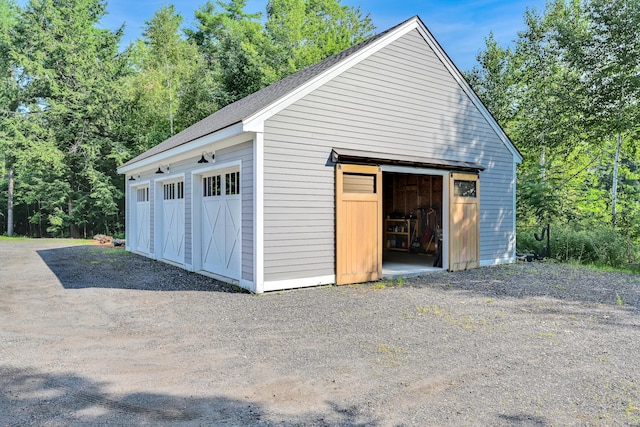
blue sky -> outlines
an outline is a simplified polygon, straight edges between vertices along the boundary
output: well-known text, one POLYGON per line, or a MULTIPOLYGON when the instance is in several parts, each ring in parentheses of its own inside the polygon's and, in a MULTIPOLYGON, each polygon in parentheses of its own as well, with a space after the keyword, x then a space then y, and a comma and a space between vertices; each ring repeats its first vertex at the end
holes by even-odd
MULTIPOLYGON (((518 31, 523 29, 523 15, 527 7, 543 12, 546 0, 368 0, 343 0, 341 3, 360 7, 363 12, 370 13, 377 32, 383 31, 415 15, 420 17, 455 63, 462 70, 470 70, 476 63, 475 58, 478 51, 484 47, 484 39, 492 30, 500 45, 507 45, 516 39, 518 31)), ((194 21, 194 11, 204 4, 206 0, 177 0, 173 2, 165 0, 108 0, 108 14, 103 20, 103 26, 114 29, 125 23, 125 44, 139 37, 145 24, 161 6, 174 3, 177 10, 184 18, 184 25, 191 26, 194 21)), ((247 0, 247 12, 265 11, 267 0, 247 0)), ((27 0, 20 0, 19 4, 25 4, 27 0)))

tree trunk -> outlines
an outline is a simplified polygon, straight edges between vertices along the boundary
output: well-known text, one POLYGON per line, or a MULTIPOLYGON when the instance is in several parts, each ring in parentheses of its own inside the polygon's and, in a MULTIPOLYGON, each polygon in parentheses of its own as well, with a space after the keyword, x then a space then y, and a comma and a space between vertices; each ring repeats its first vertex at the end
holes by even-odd
POLYGON ((10 164, 8 172, 8 191, 7 214, 7 235, 12 236, 14 232, 14 166, 10 164))
POLYGON ((616 150, 613 168, 612 189, 612 226, 615 227, 617 218, 617 194, 618 176, 619 162, 621 147, 622 140, 620 131, 617 138, 616 150))
POLYGON ((170 72, 170 68, 165 54, 165 70, 167 81, 167 87, 169 95, 169 111, 170 133, 172 137, 174 134, 173 104, 172 87, 172 77, 170 72))
MULTIPOLYGON (((80 233, 79 228, 76 224, 72 223, 70 225, 70 237, 73 238, 80 238, 80 233)), ((73 203, 71 199, 69 199, 68 202, 68 212, 70 217, 73 217, 73 212, 74 208, 73 203)))

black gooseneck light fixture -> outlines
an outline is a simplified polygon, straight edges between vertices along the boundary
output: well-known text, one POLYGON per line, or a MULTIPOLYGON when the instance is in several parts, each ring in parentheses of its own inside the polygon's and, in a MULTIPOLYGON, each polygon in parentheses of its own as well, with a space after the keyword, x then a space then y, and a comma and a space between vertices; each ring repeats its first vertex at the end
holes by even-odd
POLYGON ((212 162, 215 161, 215 156, 214 152, 211 152, 210 156, 205 150, 203 153, 202 151, 201 159, 196 162, 199 164, 203 164, 211 162, 207 160, 207 156, 212 162))

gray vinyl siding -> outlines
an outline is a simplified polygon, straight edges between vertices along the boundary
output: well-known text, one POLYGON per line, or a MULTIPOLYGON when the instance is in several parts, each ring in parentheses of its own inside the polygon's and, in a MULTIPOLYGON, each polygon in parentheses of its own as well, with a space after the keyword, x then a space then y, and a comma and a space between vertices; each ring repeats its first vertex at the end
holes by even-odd
POLYGON ((417 31, 416 29, 340 75, 268 120, 265 125, 264 223, 265 227, 265 280, 282 280, 335 274, 335 235, 334 168, 329 161, 330 148, 358 149, 391 154, 411 155, 447 160, 479 163, 486 168, 481 174, 481 260, 503 258, 509 254, 513 230, 513 157, 484 118, 417 31))
MULTIPOLYGON (((253 181, 254 177, 253 168, 253 142, 249 141, 234 146, 216 151, 216 165, 241 160, 242 236, 242 278, 253 282, 253 181)), ((193 216, 192 211, 192 198, 193 192, 192 171, 201 167, 197 162, 200 158, 200 154, 180 162, 170 163, 170 172, 162 175, 155 174, 155 169, 147 171, 141 175, 140 180, 150 180, 150 249, 154 254, 155 238, 156 202, 156 190, 161 180, 170 179, 174 176, 184 174, 184 199, 185 209, 184 216, 185 220, 184 265, 193 265, 193 246, 192 225, 199 229, 200 224, 192 224, 193 216)), ((136 220, 133 216, 134 211, 131 206, 127 206, 127 224, 133 229, 132 222, 136 220)), ((133 194, 130 186, 128 194, 133 194)), ((127 198, 127 203, 131 204, 131 199, 127 198)))

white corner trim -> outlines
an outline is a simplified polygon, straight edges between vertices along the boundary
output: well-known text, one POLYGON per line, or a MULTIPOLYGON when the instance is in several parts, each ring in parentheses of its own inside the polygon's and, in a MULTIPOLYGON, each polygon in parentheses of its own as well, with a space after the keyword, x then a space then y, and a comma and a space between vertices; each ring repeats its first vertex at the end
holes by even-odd
POLYGON ((263 292, 308 287, 310 287, 331 284, 335 284, 335 274, 331 275, 312 277, 297 279, 269 281, 264 281, 263 292))
POLYGON ((264 292, 264 134, 261 132, 257 132, 254 138, 253 151, 254 163, 254 179, 253 188, 254 194, 253 229, 254 252, 253 269, 255 292, 260 293, 264 292))
POLYGON ((261 132, 264 127, 264 122, 268 119, 328 82, 345 71, 382 49, 411 31, 421 26, 419 19, 414 17, 401 26, 350 56, 320 74, 266 107, 243 120, 244 128, 245 131, 261 132))
POLYGON ((515 260, 517 248, 517 225, 516 208, 517 200, 516 196, 517 192, 517 166, 516 162, 513 162, 512 181, 512 202, 513 214, 512 219, 513 223, 513 227, 511 231, 512 235, 510 243, 512 245, 511 255, 515 260))
POLYGON ((477 95, 452 61, 442 48, 426 26, 422 25, 418 25, 418 30, 427 43, 461 88, 480 112, 488 123, 496 133, 506 147, 514 157, 516 163, 522 163, 522 157, 502 128, 477 95))

